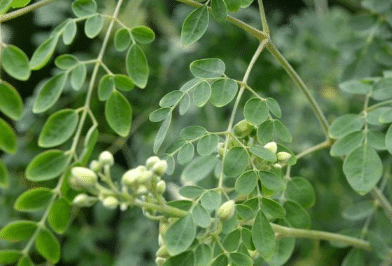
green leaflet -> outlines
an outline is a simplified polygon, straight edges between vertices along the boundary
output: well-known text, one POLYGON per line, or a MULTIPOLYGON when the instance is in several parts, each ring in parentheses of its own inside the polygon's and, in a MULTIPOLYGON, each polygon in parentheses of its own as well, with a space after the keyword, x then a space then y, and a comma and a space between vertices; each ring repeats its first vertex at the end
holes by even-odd
POLYGON ((269 260, 273 255, 275 251, 276 241, 274 232, 269 222, 261 210, 259 210, 256 216, 254 223, 252 227, 252 238, 255 246, 257 250, 260 254, 265 260, 269 260))
POLYGON ((59 68, 65 70, 70 69, 77 65, 79 62, 79 60, 74 56, 70 54, 65 54, 58 56, 55 60, 55 65, 59 68))
POLYGON ((58 74, 47 81, 40 90, 34 104, 33 111, 35 113, 40 113, 44 112, 54 105, 56 103, 60 96, 64 88, 66 82, 67 76, 66 72, 65 72, 58 74))
POLYGON ((98 90, 98 97, 100 101, 105 101, 109 99, 115 87, 114 81, 114 77, 112 75, 106 74, 101 79, 99 83, 98 90))
POLYGON ((219 79, 213 82, 211 86, 211 94, 210 101, 214 106, 218 107, 222 107, 226 105, 232 101, 237 93, 238 89, 238 85, 235 81, 231 79, 223 78, 224 79, 219 79))
POLYGON ((305 209, 298 203, 294 201, 288 200, 283 204, 284 208, 286 211, 286 218, 292 227, 304 229, 306 229, 310 228, 311 224, 311 220, 309 215, 305 209))
POLYGON ((287 187, 285 192, 286 194, 286 198, 290 199, 299 203, 302 207, 307 208, 308 208, 314 205, 316 197, 313 187, 309 181, 301 177, 294 177, 287 183, 287 187))
POLYGON ((191 215, 186 215, 178 220, 173 224, 169 228, 166 233, 164 237, 167 249, 170 254, 175 255, 179 254, 187 249, 192 243, 196 235, 196 228, 195 224, 191 215))
POLYGON ((60 198, 53 204, 49 212, 48 218, 48 222, 53 230, 57 233, 59 234, 63 234, 66 230, 70 221, 71 217, 71 207, 68 203, 64 198, 60 198))
POLYGON ((0 263, 5 264, 12 264, 18 261, 18 259, 22 257, 22 251, 16 250, 0 250, 0 263))
POLYGON ((131 42, 131 37, 128 29, 124 28, 121 28, 116 31, 114 39, 114 43, 116 50, 120 52, 124 51, 130 46, 131 42))
POLYGON ((192 212, 192 216, 194 220, 195 224, 201 227, 206 228, 210 225, 211 221, 211 218, 209 213, 202 205, 198 204, 193 208, 192 212))
POLYGON ((73 68, 71 72, 71 85, 73 89, 77 91, 81 89, 85 81, 87 74, 87 70, 86 65, 82 63, 73 68))
POLYGON ((120 136, 125 137, 129 134, 131 126, 132 116, 132 111, 131 106, 128 101, 121 93, 117 91, 113 91, 113 92, 109 98, 106 102, 105 107, 105 116, 108 123, 111 128, 120 136))
POLYGON ((56 238, 48 229, 44 228, 39 231, 37 238, 35 240, 35 246, 38 252, 47 260, 52 263, 56 263, 59 261, 60 257, 60 244, 58 240, 56 238))
POLYGON ((2 119, 0 117, 0 133, 1 131, 0 138, 0 150, 1 150, 7 153, 13 154, 15 153, 17 148, 16 141, 16 135, 15 133, 9 124, 2 119))
POLYGON ((218 78, 222 76, 224 74, 225 70, 225 66, 224 62, 220 59, 216 58, 209 58, 207 59, 202 59, 194 61, 190 64, 190 70, 193 75, 197 78, 218 78))
POLYGON ((78 124, 78 115, 76 111, 72 109, 64 109, 59 111, 58 111, 51 115, 46 122, 40 134, 38 142, 39 146, 44 147, 52 147, 57 146, 65 142, 72 136, 75 131, 78 124))
POLYGON ((184 21, 182 28, 181 35, 181 40, 184 45, 189 45, 199 40, 204 34, 208 26, 209 20, 209 15, 208 10, 206 4, 201 7, 196 9, 188 15, 184 21))
POLYGON ((225 3, 224 0, 211 0, 211 6, 212 14, 217 21, 221 23, 225 22, 227 14, 227 8, 225 3))
POLYGON ((202 156, 207 156, 214 152, 215 151, 219 141, 219 137, 215 135, 209 134, 208 134, 204 136, 198 141, 197 148, 197 152, 202 156))
POLYGON ((131 33, 136 42, 138 42, 142 44, 148 44, 154 41, 155 39, 155 35, 154 31, 150 28, 145 26, 137 26, 139 27, 132 28, 131 33))
POLYGON ((8 170, 5 164, 0 159, 0 188, 8 188, 9 184, 9 175, 8 170))
POLYGON ((266 101, 264 101, 258 98, 250 98, 246 103, 244 107, 244 116, 246 120, 250 123, 254 125, 258 125, 262 123, 266 120, 267 120, 269 114, 269 110, 266 101))
POLYGON ((133 44, 129 49, 126 58, 126 67, 128 75, 130 76, 135 85, 141 88, 145 88, 147 83, 149 72, 149 68, 148 66, 146 57, 144 53, 141 49, 137 44, 133 44))
POLYGON ((224 158, 223 167, 224 171, 223 171, 225 175, 232 177, 234 177, 238 176, 242 173, 244 172, 248 165, 248 159, 249 161, 248 155, 245 149, 241 147, 235 147, 231 149, 230 149, 224 158))
POLYGON ((1 229, 0 234, 0 238, 4 240, 15 242, 21 241, 31 237, 34 233, 37 228, 38 227, 36 222, 20 220, 19 221, 15 221, 8 224, 1 229))
POLYGON ((205 178, 214 168, 218 160, 217 160, 216 156, 212 155, 204 157, 202 156, 195 159, 189 164, 185 167, 183 172, 181 176, 181 179, 185 181, 190 181, 197 182, 205 178))
POLYGON ((256 187, 257 181, 257 176, 256 172, 252 171, 247 171, 239 176, 236 180, 235 187, 236 192, 240 194, 241 195, 247 195, 251 193, 254 189, 256 187))
POLYGON ((97 10, 97 5, 95 1, 93 0, 77 0, 72 3, 72 10, 77 17, 81 17, 88 16, 94 14, 97 10))
POLYGON ((336 139, 341 138, 353 132, 361 130, 365 122, 359 115, 353 114, 346 114, 338 118, 330 125, 328 133, 329 133, 330 137, 334 138, 336 139))
POLYGON ((3 69, 11 76, 16 79, 25 81, 29 79, 31 72, 29 65, 29 60, 25 53, 17 47, 13 45, 8 45, 2 52, 1 56, 2 64, 3 69))
POLYGON ((363 195, 367 194, 377 183, 381 177, 382 173, 383 167, 381 160, 377 153, 369 146, 364 144, 354 150, 345 158, 343 166, 343 171, 349 183, 354 190, 360 194, 363 195))
POLYGON ((0 102, 0 111, 4 113, 5 115, 14 120, 18 120, 22 117, 23 111, 23 102, 21 97, 15 88, 10 84, 6 82, 1 80, 0 83, 0 89, 1 93, 0 102))
POLYGON ((103 19, 102 15, 98 14, 95 15, 91 17, 86 20, 84 29, 85 33, 88 38, 94 38, 101 32, 103 25, 103 19))
POLYGON ((157 153, 163 142, 165 138, 171 123, 172 114, 173 113, 169 112, 161 125, 155 137, 153 149, 154 153, 157 153))
POLYGON ((49 150, 43 152, 39 154, 31 161, 26 170, 26 177, 27 179, 35 182, 44 181, 56 178, 58 176, 63 173, 65 169, 67 164, 68 158, 63 151, 59 150, 49 150))
POLYGON ((62 36, 62 37, 64 44, 69 45, 72 43, 75 38, 77 31, 77 26, 75 21, 71 19, 70 19, 65 26, 64 29, 62 36))
POLYGON ((57 44, 58 40, 58 35, 54 35, 41 44, 34 52, 30 61, 30 69, 34 70, 38 70, 45 66, 53 54, 57 44))
POLYGON ((52 198, 53 194, 52 190, 48 188, 34 188, 36 189, 31 189, 25 192, 18 197, 14 205, 14 208, 19 211, 36 211, 46 207, 48 205, 52 198))
POLYGON ((211 211, 219 208, 221 204, 221 195, 217 192, 213 190, 208 190, 210 191, 205 192, 201 198, 201 203, 204 208, 211 211))
POLYGON ((193 100, 195 104, 197 107, 201 107, 205 105, 208 101, 210 99, 211 93, 211 87, 208 82, 204 81, 200 81, 194 88, 193 95, 193 100))

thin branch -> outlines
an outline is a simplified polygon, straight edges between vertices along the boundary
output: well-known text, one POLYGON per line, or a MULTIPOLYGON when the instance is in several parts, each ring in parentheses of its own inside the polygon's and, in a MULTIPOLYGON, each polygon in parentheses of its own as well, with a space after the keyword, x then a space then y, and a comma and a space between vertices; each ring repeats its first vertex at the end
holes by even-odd
POLYGON ((377 200, 380 205, 380 207, 384 210, 385 214, 392 225, 392 208, 391 204, 388 200, 383 194, 377 187, 376 187, 371 190, 371 195, 377 200))
POLYGON ((267 21, 264 9, 263 1, 262 0, 258 0, 259 10, 261 18, 262 26, 263 26, 263 30, 269 37, 270 30, 269 32, 269 27, 267 21))
POLYGON ((315 6, 315 8, 317 15, 321 17, 329 12, 328 1, 329 0, 314 0, 315 6))
POLYGON ((14 11, 4 15, 0 16, 0 23, 10 20, 23 15, 32 11, 36 9, 58 0, 43 0, 37 3, 33 4, 32 4, 20 9, 18 9, 14 11))
POLYGON ((303 81, 297 73, 281 53, 277 49, 272 42, 267 42, 266 47, 282 66, 305 95, 310 103, 312 108, 318 119, 324 131, 324 133, 328 141, 329 139, 328 130, 329 124, 323 112, 318 104, 303 81))
POLYGON ((297 155, 296 156, 297 160, 298 159, 314 152, 328 147, 331 146, 332 142, 331 140, 327 140, 314 146, 302 152, 297 155))

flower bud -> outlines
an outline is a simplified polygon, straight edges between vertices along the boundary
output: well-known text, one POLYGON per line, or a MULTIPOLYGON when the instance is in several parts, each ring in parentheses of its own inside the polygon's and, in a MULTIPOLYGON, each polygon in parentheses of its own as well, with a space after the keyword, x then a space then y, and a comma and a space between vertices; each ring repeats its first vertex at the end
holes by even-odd
POLYGON ((153 169, 151 168, 155 165, 154 164, 160 161, 159 157, 155 156, 151 156, 153 157, 149 157, 146 162, 146 167, 149 169, 153 169))
POLYGON ((235 212, 235 204, 234 200, 230 200, 221 205, 218 211, 218 217, 222 220, 227 220, 233 217, 233 216, 235 212))
POLYGON ((71 188, 78 191, 83 189, 80 185, 76 177, 74 176, 70 176, 68 180, 68 182, 71 188))
POLYGON ((97 172, 99 172, 101 170, 102 166, 102 165, 99 161, 95 160, 94 160, 90 162, 89 167, 92 171, 97 172))
POLYGON ((104 165, 108 165, 112 166, 114 164, 114 160, 113 156, 110 152, 106 151, 102 152, 99 156, 99 162, 100 162, 104 165))
POLYGON ((126 211, 128 207, 128 204, 126 203, 121 203, 120 206, 120 210, 122 211, 126 211))
POLYGON ((155 174, 159 176, 160 176, 164 175, 167 169, 167 162, 165 160, 161 160, 154 164, 154 165, 152 169, 154 173, 155 174))
POLYGON ((290 153, 286 152, 279 152, 278 154, 277 152, 277 157, 278 161, 286 162, 290 159, 292 155, 290 153))
POLYGON ((148 189, 145 185, 140 185, 137 190, 136 192, 138 195, 142 195, 147 194, 149 190, 148 189))
POLYGON ((156 188, 158 193, 163 194, 165 192, 166 188, 166 184, 164 180, 162 180, 158 182, 156 188))
POLYGON ((240 138, 242 138, 247 136, 253 131, 254 127, 254 126, 250 124, 245 120, 243 120, 239 122, 233 127, 233 131, 234 135, 240 138))
POLYGON ((170 254, 169 254, 167 249, 165 245, 164 245, 160 247, 156 253, 156 255, 157 257, 166 258, 170 257, 170 254))
POLYGON ((151 171, 147 170, 142 170, 139 172, 138 179, 138 183, 147 185, 148 184, 150 183, 153 173, 151 171))
POLYGON ((265 143, 264 148, 265 148, 269 150, 273 153, 276 154, 277 150, 277 146, 276 142, 270 142, 266 144, 265 143))
POLYGON ((278 163, 277 163, 272 166, 276 169, 281 169, 282 167, 282 165, 278 163))
POLYGON ((86 194, 82 193, 83 194, 78 194, 73 200, 73 204, 79 207, 90 207, 97 201, 96 198, 90 197, 86 194))
POLYGON ((84 167, 73 167, 71 171, 72 175, 77 178, 77 183, 82 187, 86 189, 90 188, 96 185, 98 179, 96 173, 89 169, 84 167))
POLYGON ((103 204, 106 208, 111 209, 116 209, 119 203, 117 199, 113 196, 109 196, 107 197, 103 200, 103 204))

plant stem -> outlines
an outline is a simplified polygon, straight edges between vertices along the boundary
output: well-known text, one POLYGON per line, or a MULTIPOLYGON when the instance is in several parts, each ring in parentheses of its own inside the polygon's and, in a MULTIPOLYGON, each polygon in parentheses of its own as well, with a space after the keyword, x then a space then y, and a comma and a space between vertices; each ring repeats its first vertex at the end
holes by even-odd
POLYGON ((331 146, 332 142, 332 140, 327 140, 314 146, 302 152, 297 155, 296 156, 297 160, 298 159, 314 152, 328 147, 331 146))
POLYGON ((376 109, 382 106, 392 104, 392 100, 386 100, 388 101, 384 101, 373 105, 369 107, 368 107, 366 111, 369 112, 372 110, 376 109))
POLYGON ((0 16, 0 23, 10 20, 23 15, 32 11, 36 9, 58 0, 43 0, 37 3, 33 4, 32 4, 20 9, 18 9, 10 13, 0 16))
POLYGON ((371 190, 371 194, 378 202, 383 210, 384 210, 385 214, 392 225, 392 208, 391 204, 388 200, 383 194, 377 187, 376 187, 371 190))
POLYGON ((259 10, 261 18, 262 26, 263 26, 263 30, 269 37, 270 30, 269 32, 269 27, 267 22, 265 13, 264 8, 264 6, 262 0, 258 0, 259 10))
POLYGON ((328 4, 328 0, 314 0, 315 6, 315 8, 317 15, 321 17, 329 12, 328 4))
POLYGON ((277 49, 272 42, 267 42, 266 47, 282 66, 285 70, 290 76, 303 93, 310 103, 312 108, 318 119, 324 131, 325 137, 329 140, 328 130, 329 126, 328 122, 325 116, 320 107, 301 78, 292 67, 281 53, 277 49))
POLYGON ((274 231, 283 237, 288 237, 305 238, 323 240, 342 243, 347 244, 354 247, 366 250, 371 251, 372 249, 368 241, 363 240, 339 234, 321 231, 302 229, 291 228, 275 224, 271 224, 274 231))

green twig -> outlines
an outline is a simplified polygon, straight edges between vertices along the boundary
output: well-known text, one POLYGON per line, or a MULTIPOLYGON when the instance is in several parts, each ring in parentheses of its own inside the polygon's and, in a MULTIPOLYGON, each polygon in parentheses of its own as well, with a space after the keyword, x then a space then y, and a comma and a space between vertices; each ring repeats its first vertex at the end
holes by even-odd
POLYGON ((261 18, 262 26, 263 26, 263 30, 269 37, 270 30, 269 32, 269 27, 267 21, 264 9, 264 6, 262 0, 258 0, 259 10, 261 18))
POLYGON ((332 142, 332 140, 327 140, 314 146, 302 152, 297 155, 296 156, 297 160, 298 159, 314 152, 328 147, 331 146, 332 142))
POLYGON ((36 9, 58 0, 43 0, 37 3, 33 4, 32 4, 20 9, 18 9, 14 11, 4 15, 0 16, 0 23, 10 20, 23 15, 32 11, 36 9))
POLYGON ((378 202, 381 208, 384 210, 385 214, 392 225, 392 208, 391 204, 388 200, 383 194, 377 187, 376 187, 371 190, 371 194, 378 202))

